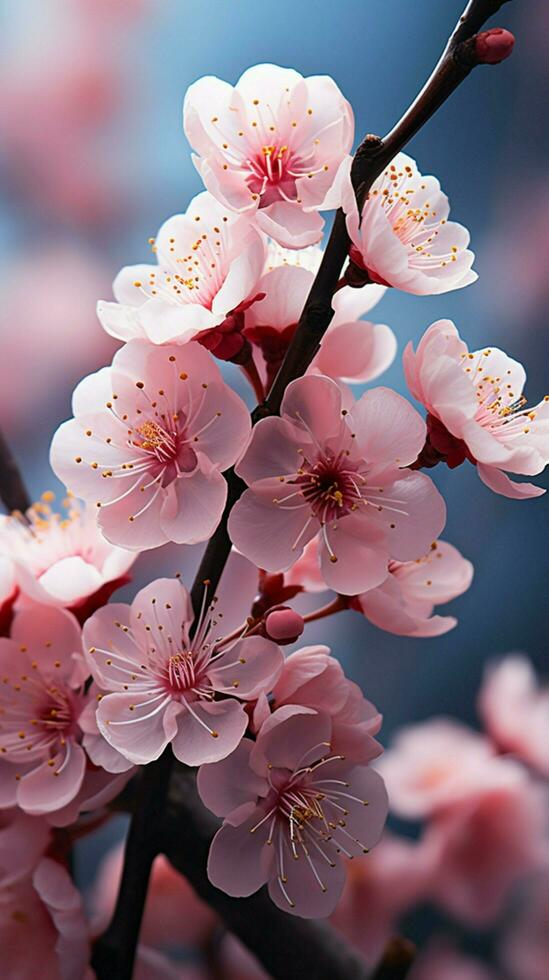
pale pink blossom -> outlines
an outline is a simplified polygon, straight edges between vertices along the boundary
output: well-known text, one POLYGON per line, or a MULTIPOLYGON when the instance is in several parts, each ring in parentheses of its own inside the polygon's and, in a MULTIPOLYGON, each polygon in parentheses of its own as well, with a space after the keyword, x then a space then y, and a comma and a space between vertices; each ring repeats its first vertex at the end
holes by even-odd
MULTIPOLYGON (((365 383, 376 378, 390 366, 396 354, 396 337, 387 325, 361 320, 383 296, 385 288, 377 285, 370 285, 356 290, 345 288, 335 294, 332 301, 335 314, 308 371, 351 383, 365 383)), ((282 262, 261 277, 257 289, 259 294, 265 296, 246 311, 244 334, 253 345, 255 358, 261 375, 270 386, 282 362, 285 353, 294 334, 315 275, 307 266, 282 262)))
POLYGON ((255 296, 265 260, 265 246, 263 238, 253 227, 249 218, 229 211, 206 191, 191 200, 186 212, 169 218, 162 226, 152 245, 157 261, 156 265, 143 264, 124 267, 114 281, 113 288, 116 302, 99 302, 97 310, 100 321, 108 333, 125 342, 138 337, 158 344, 173 342, 183 343, 196 337, 200 332, 219 326, 230 313, 255 296))
POLYGON ((488 667, 479 697, 479 709, 486 729, 501 751, 512 753, 549 778, 549 689, 539 688, 533 666, 524 655, 510 654, 500 662, 488 667))
POLYGON ((58 477, 78 495, 97 507, 98 526, 111 543, 134 550, 156 547, 170 540, 179 543, 195 543, 210 538, 220 518, 227 498, 227 484, 220 472, 230 467, 244 449, 250 430, 250 417, 242 400, 225 384, 211 356, 200 345, 193 343, 181 346, 157 346, 134 339, 117 352, 111 366, 83 379, 73 394, 73 418, 56 430, 51 449, 51 464, 58 477))
POLYGON ((454 807, 463 800, 467 801, 486 790, 494 779, 498 781, 499 773, 494 748, 488 739, 464 725, 446 718, 436 718, 400 730, 391 748, 386 751, 377 766, 387 785, 392 810, 400 816, 412 819, 428 818, 454 807))
POLYGON ((127 572, 135 560, 135 553, 114 546, 104 539, 97 527, 94 508, 82 506, 75 498, 67 497, 63 502, 64 513, 52 510, 53 493, 45 491, 40 501, 34 504, 25 515, 0 516, 0 555, 12 560, 15 584, 25 595, 38 602, 68 607, 80 618, 105 601, 115 589, 129 580, 127 572))
POLYGON ((425 900, 435 867, 427 848, 421 844, 385 833, 367 861, 350 861, 347 866, 347 878, 341 899, 331 918, 332 924, 357 948, 368 965, 376 966, 382 956, 387 941, 396 932, 399 918, 410 909, 425 900))
POLYGON ((335 909, 344 884, 345 870, 339 855, 362 857, 378 840, 386 817, 387 801, 382 779, 370 767, 353 763, 343 759, 333 738, 330 715, 290 704, 277 710, 262 725, 255 742, 245 738, 231 755, 219 764, 200 767, 197 786, 204 802, 216 815, 226 817, 211 846, 208 863, 208 875, 212 884, 234 897, 250 895, 267 882, 272 901, 284 911, 305 917, 326 917, 335 909))
POLYGON ((492 761, 485 785, 455 804, 430 822, 424 834, 425 845, 436 852, 437 871, 432 882, 431 896, 454 916, 471 925, 484 925, 492 922, 499 915, 517 882, 547 859, 547 797, 543 789, 532 781, 524 768, 510 759, 497 758, 492 761))
POLYGON ((65 825, 75 820, 81 810, 93 809, 115 796, 129 776, 126 772, 114 779, 110 772, 89 767, 84 749, 79 718, 89 699, 83 688, 87 673, 82 654, 80 627, 71 613, 53 606, 28 605, 15 615, 10 638, 0 639, 0 655, 3 683, 0 687, 0 807, 8 808, 16 806, 33 815, 45 815, 53 825, 65 825))
POLYGON ((442 541, 433 542, 427 555, 414 561, 404 562, 390 561, 388 578, 380 586, 355 597, 351 600, 351 606, 380 628, 399 635, 422 637, 437 636, 447 632, 458 624, 453 616, 433 615, 435 605, 448 602, 465 592, 470 586, 473 575, 473 566, 449 543, 442 541))
POLYGON ((296 71, 269 64, 259 64, 247 70, 234 87, 213 76, 202 77, 187 90, 184 105, 184 130, 196 154, 193 159, 206 187, 225 207, 254 216, 259 228, 283 246, 298 248, 319 242, 324 224, 317 212, 334 180, 339 166, 352 146, 354 128, 352 110, 333 80, 327 76, 303 77, 296 71))
POLYGON ((471 268, 475 254, 468 249, 470 235, 462 225, 448 220, 449 203, 436 177, 420 175, 415 160, 401 152, 374 182, 368 194, 360 217, 350 185, 350 160, 347 166, 348 187, 344 197, 348 230, 352 243, 349 260, 371 281, 419 295, 439 294, 468 285, 479 277, 471 268))
POLYGON ((503 471, 524 475, 536 475, 542 472, 549 459, 549 395, 531 409, 527 407, 523 391, 526 375, 522 366, 502 351, 492 347, 470 352, 451 320, 440 320, 431 325, 421 339, 416 350, 409 343, 404 352, 403 361, 407 383, 413 397, 424 405, 428 413, 429 442, 439 459, 447 458, 448 464, 453 467, 468 458, 476 464, 479 477, 491 489, 507 497, 521 498, 539 496, 545 490, 532 484, 514 482, 503 471))
POLYGON ((330 715, 332 722, 332 737, 345 757, 363 763, 371 760, 381 754, 383 747, 374 739, 381 727, 382 717, 373 704, 364 697, 360 688, 346 677, 338 660, 332 656, 328 647, 318 645, 299 649, 286 658, 282 671, 272 691, 272 705, 274 709, 291 704, 305 706, 330 715))
MULTIPOLYGON (((141 942, 154 947, 185 945, 202 946, 210 939, 219 922, 212 909, 199 899, 187 880, 175 870, 163 855, 159 855, 154 861, 140 935, 141 942)), ((114 908, 124 860, 124 848, 121 842, 103 857, 93 888, 91 899, 93 911, 94 931, 102 932, 110 921, 114 908)))
POLYGON ((312 375, 295 381, 287 388, 281 407, 281 418, 265 418, 255 426, 247 452, 236 468, 249 487, 231 511, 228 528, 235 547, 253 562, 270 571, 286 570, 299 558, 307 542, 319 535, 321 572, 328 586, 343 594, 355 594, 380 584, 388 575, 388 558, 409 561, 426 552, 445 524, 445 503, 428 477, 405 468, 414 460, 425 439, 425 425, 415 410, 399 395, 383 387, 367 391, 349 410, 343 409, 340 388, 329 378, 312 375))
POLYGON ((64 867, 46 856, 40 860, 33 874, 0 891, 0 944, 2 951, 2 975, 8 980, 36 980, 37 975, 42 980, 92 980, 94 974, 88 966, 90 954, 89 932, 83 911, 81 897, 64 867))
POLYGON ((283 658, 279 647, 270 640, 257 636, 227 642, 209 637, 215 625, 211 613, 200 619, 192 639, 188 635, 194 619, 187 590, 175 579, 159 579, 140 591, 131 605, 110 604, 97 611, 85 624, 83 636, 87 662, 97 684, 106 693, 99 702, 96 717, 98 727, 105 740, 125 758, 136 764, 152 762, 170 743, 176 758, 190 766, 222 759, 236 748, 248 725, 248 716, 241 701, 256 699, 260 693, 271 688, 281 669, 283 658))

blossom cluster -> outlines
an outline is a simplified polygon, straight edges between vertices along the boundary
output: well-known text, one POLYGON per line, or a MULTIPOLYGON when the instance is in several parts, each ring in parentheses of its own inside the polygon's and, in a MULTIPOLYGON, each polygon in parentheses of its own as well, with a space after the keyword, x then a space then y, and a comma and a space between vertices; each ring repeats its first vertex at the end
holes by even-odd
MULTIPOLYGON (((523 367, 493 346, 471 353, 450 320, 437 320, 402 357, 409 392, 423 410, 377 380, 396 358, 397 341, 389 325, 365 320, 388 288, 436 296, 475 282, 467 230, 449 219, 449 204, 435 177, 422 175, 413 160, 401 152, 374 182, 359 211, 350 183, 353 112, 333 80, 262 64, 245 72, 235 87, 213 77, 192 84, 184 101, 184 127, 204 189, 150 241, 153 261, 124 267, 113 283, 114 300, 98 302, 101 326, 121 344, 110 365, 83 379, 73 392, 72 417, 58 428, 51 445, 51 468, 68 490, 58 513, 48 492, 25 513, 13 513, 0 521, 0 805, 6 818, 0 841, 5 890, 40 910, 48 956, 72 946, 61 973, 52 959, 51 977, 85 978, 89 941, 99 922, 86 922, 66 872, 60 841, 73 840, 108 817, 107 808, 136 772, 168 752, 180 763, 198 769, 197 792, 221 824, 211 843, 207 871, 211 884, 233 897, 249 896, 265 885, 274 904, 290 915, 334 918, 373 962, 398 915, 421 898, 435 901, 465 921, 484 921, 497 913, 512 884, 540 858, 544 845, 541 779, 547 775, 547 698, 534 694, 526 663, 513 659, 491 675, 481 697, 491 739, 439 720, 406 732, 381 759, 381 716, 326 646, 301 646, 285 656, 283 647, 297 643, 307 623, 349 608, 380 629, 403 636, 436 637, 458 622, 435 609, 464 593, 472 583, 473 565, 445 538, 446 505, 427 469, 444 462, 452 469, 469 460, 486 486, 507 497, 534 497, 543 491, 506 474, 537 476, 549 460, 549 400, 526 407, 523 367), (334 317, 313 360, 287 387, 277 416, 266 411, 254 427, 244 400, 227 383, 222 362, 237 364, 255 397, 263 402, 296 334, 301 312, 322 259, 323 211, 342 207, 351 245, 334 301, 334 317), (160 577, 141 588, 129 604, 108 599, 128 579, 137 554, 169 544, 196 545, 210 540, 223 520, 234 549, 218 595, 203 582, 200 603, 178 577, 160 577), (385 836, 376 850, 389 810, 427 823, 417 844, 385 836), (294 599, 330 590, 331 602, 303 616, 294 599), (17 883, 10 876, 12 837, 25 856, 17 883), (511 752, 541 772, 535 781, 511 752), (235 503, 228 479, 244 487, 235 503), (248 581, 244 616, 236 615, 248 581), (364 928, 363 901, 373 912, 364 928)), ((163 969, 144 948, 140 970, 161 977, 163 969)), ((213 924, 201 910, 199 934, 207 937, 213 924)))

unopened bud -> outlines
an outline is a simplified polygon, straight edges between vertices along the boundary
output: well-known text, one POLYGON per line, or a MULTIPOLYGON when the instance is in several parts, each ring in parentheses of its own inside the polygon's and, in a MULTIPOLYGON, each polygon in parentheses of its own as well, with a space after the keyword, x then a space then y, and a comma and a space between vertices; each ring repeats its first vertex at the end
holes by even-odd
POLYGON ((289 607, 284 607, 270 611, 265 618, 265 632, 269 638, 282 645, 290 644, 296 641, 302 633, 304 629, 304 621, 301 615, 289 607))
POLYGON ((478 62, 486 64, 496 64, 506 59, 511 53, 513 49, 515 41, 514 35, 508 30, 501 28, 494 28, 480 33, 474 38, 475 46, 475 54, 478 62))

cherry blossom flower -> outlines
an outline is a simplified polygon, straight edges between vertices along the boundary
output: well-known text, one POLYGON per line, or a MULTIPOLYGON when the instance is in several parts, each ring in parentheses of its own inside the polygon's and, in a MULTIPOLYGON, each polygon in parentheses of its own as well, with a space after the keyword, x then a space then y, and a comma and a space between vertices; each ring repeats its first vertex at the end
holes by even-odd
POLYGON ((548 856, 546 834, 547 796, 543 789, 532 781, 524 768, 510 759, 497 758, 492 761, 485 785, 430 822, 424 834, 425 845, 437 852, 437 871, 432 880, 431 896, 454 916, 471 925, 485 925, 497 918, 516 883, 546 860, 548 856))
POLYGON ((347 227, 352 243, 350 254, 353 272, 363 270, 366 280, 421 295, 439 294, 471 284, 479 277, 471 268, 475 255, 468 248, 470 234, 462 225, 448 220, 449 204, 436 177, 420 175, 415 160, 401 152, 373 184, 359 216, 354 195, 350 190, 350 158, 346 170, 348 187, 344 195, 344 206, 347 212, 347 227))
POLYGON ((330 715, 332 723, 332 737, 345 757, 362 763, 370 761, 381 754, 382 748, 374 737, 380 730, 382 717, 373 704, 364 697, 360 688, 346 677, 340 664, 332 655, 328 647, 319 645, 301 648, 286 658, 281 674, 273 688, 272 704, 275 709, 290 704, 305 706, 330 715))
POLYGON ((183 343, 197 336, 200 332, 220 325, 230 313, 254 296, 265 260, 264 238, 253 228, 249 218, 229 211, 206 191, 192 199, 186 212, 169 218, 162 226, 156 239, 151 241, 158 265, 134 265, 123 268, 114 281, 113 290, 117 302, 99 302, 97 310, 100 321, 109 334, 123 341, 140 338, 159 344, 170 342, 183 343))
POLYGON ((93 980, 94 974, 88 967, 90 952, 89 932, 82 908, 82 899, 65 868, 50 858, 43 857, 31 877, 26 877, 6 889, 0 889, 0 943, 2 950, 2 965, 3 977, 29 980, 39 975, 42 980, 93 980))
POLYGON ((495 751, 489 740, 466 726, 449 719, 435 718, 426 722, 401 729, 391 748, 384 753, 377 766, 387 785, 392 810, 400 816, 412 819, 426 818, 456 806, 460 801, 469 800, 489 786, 494 777, 498 778, 499 770, 493 768, 496 761, 495 751))
POLYGON ((72 822, 81 810, 92 809, 115 796, 129 776, 127 772, 115 779, 110 773, 88 767, 78 720, 88 701, 83 685, 87 675, 81 651, 81 631, 75 618, 67 611, 51 606, 28 605, 16 614, 9 639, 0 639, 3 684, 0 689, 0 808, 17 806, 31 815, 45 815, 53 825, 65 825, 72 822))
POLYGON ((439 541, 433 543, 427 556, 408 562, 389 561, 389 575, 381 585, 352 599, 350 605, 381 629, 400 635, 423 637, 440 635, 447 632, 457 624, 457 620, 451 616, 433 615, 434 606, 452 600, 467 590, 471 583, 473 575, 473 566, 450 543, 439 541))
POLYGON ((407 383, 412 395, 426 407, 429 421, 429 441, 439 459, 446 457, 451 468, 468 458, 476 463, 479 477, 491 489, 507 497, 520 498, 539 496, 545 490, 532 484, 514 482, 503 471, 527 475, 536 475, 542 472, 549 459, 549 395, 533 408, 527 408, 523 392, 526 376, 522 366, 496 347, 470 352, 451 320, 440 320, 431 325, 420 340, 415 352, 410 342, 404 351, 403 362, 407 383))
POLYGON ((251 700, 272 686, 281 669, 283 658, 279 647, 270 640, 257 636, 227 642, 209 637, 216 621, 209 614, 200 618, 193 638, 188 634, 194 619, 187 590, 175 579, 159 579, 140 591, 131 605, 110 604, 97 611, 85 624, 83 636, 87 662, 98 685, 106 693, 99 702, 96 717, 98 727, 105 740, 124 757, 134 763, 147 763, 159 757, 170 742, 176 758, 190 766, 219 760, 235 749, 246 730, 248 717, 240 700, 251 700), (216 695, 224 695, 223 700, 215 700, 216 695))
POLYGON ((267 882, 272 901, 284 911, 305 917, 326 917, 333 911, 343 888, 346 872, 339 855, 362 856, 378 841, 388 808, 382 779, 368 766, 356 765, 342 757, 333 738, 330 715, 291 705, 277 709, 262 725, 255 742, 245 738, 231 755, 220 763, 200 767, 197 786, 204 802, 216 815, 226 817, 211 846, 208 863, 208 876, 214 885, 232 896, 248 896, 267 882))
POLYGON ((333 80, 327 76, 302 77, 297 71, 263 63, 248 69, 234 87, 213 76, 202 77, 187 90, 184 105, 184 130, 196 154, 193 159, 206 187, 225 207, 254 216, 259 228, 284 247, 299 248, 319 242, 324 222, 316 212, 333 182, 339 165, 351 148, 354 131, 353 111, 333 80))
MULTIPOLYGON (((187 880, 175 870, 163 855, 159 855, 154 861, 140 936, 142 942, 152 947, 203 945, 210 939, 218 924, 217 917, 211 908, 199 899, 187 880)), ((93 911, 93 930, 98 933, 103 932, 110 921, 114 910, 124 859, 124 848, 122 842, 107 853, 102 861, 93 889, 91 900, 93 911)))
POLYGON ((135 553, 113 546, 103 538, 97 527, 94 509, 83 506, 69 495, 63 502, 64 514, 55 512, 51 506, 54 496, 52 492, 44 492, 41 500, 33 505, 24 516, 20 514, 0 517, 0 555, 13 560, 13 575, 16 586, 35 601, 70 608, 79 618, 107 600, 115 589, 129 581, 127 572, 135 560, 135 553))
POLYGON ((501 751, 512 753, 549 778, 549 689, 538 689, 534 668, 526 657, 519 654, 510 654, 499 663, 488 666, 479 697, 480 713, 487 731, 501 751))
POLYGON ((235 505, 229 519, 229 533, 236 548, 257 565, 270 571, 286 570, 299 558, 307 542, 320 534, 321 573, 328 586, 343 594, 354 594, 379 585, 388 575, 387 563, 389 556, 405 562, 425 553, 445 523, 445 504, 429 478, 405 468, 416 456, 425 439, 425 425, 412 407, 396 393, 384 388, 369 390, 348 411, 341 408, 341 393, 337 385, 329 378, 311 376, 295 380, 287 389, 281 407, 281 418, 266 418, 255 426, 250 444, 236 471, 250 487, 235 505))
POLYGON ((109 542, 133 550, 152 548, 171 540, 180 543, 195 543, 206 539, 214 532, 226 502, 227 484, 220 471, 232 465, 245 447, 250 428, 249 414, 243 402, 224 382, 211 356, 197 344, 158 347, 135 339, 116 353, 111 366, 81 380, 73 396, 74 417, 56 431, 51 450, 52 469, 76 494, 97 506, 99 527, 109 542))
MULTIPOLYGON (((386 288, 376 285, 370 285, 356 290, 342 289, 333 296, 334 316, 309 370, 350 383, 365 383, 377 377, 389 367, 396 355, 396 339, 390 328, 384 324, 375 324, 361 319, 383 296, 386 288)), ((313 272, 306 266, 283 262, 266 273, 258 283, 258 293, 265 295, 246 312, 244 335, 253 344, 255 357, 261 375, 270 387, 279 368, 294 333, 314 278, 313 272)))

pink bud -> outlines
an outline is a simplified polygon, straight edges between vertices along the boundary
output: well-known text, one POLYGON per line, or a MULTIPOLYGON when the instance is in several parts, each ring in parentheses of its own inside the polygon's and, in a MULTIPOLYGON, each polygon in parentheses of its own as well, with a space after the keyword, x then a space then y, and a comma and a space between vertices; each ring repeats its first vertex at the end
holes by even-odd
POLYGON ((513 49, 515 41, 515 37, 510 31, 500 28, 494 28, 478 34, 475 39, 475 53, 479 63, 492 64, 496 64, 507 58, 511 53, 513 49))
POLYGON ((303 618, 300 614, 288 607, 283 607, 272 611, 268 613, 265 619, 265 630, 268 637, 276 642, 284 645, 295 641, 302 633, 304 629, 304 622, 303 618))

